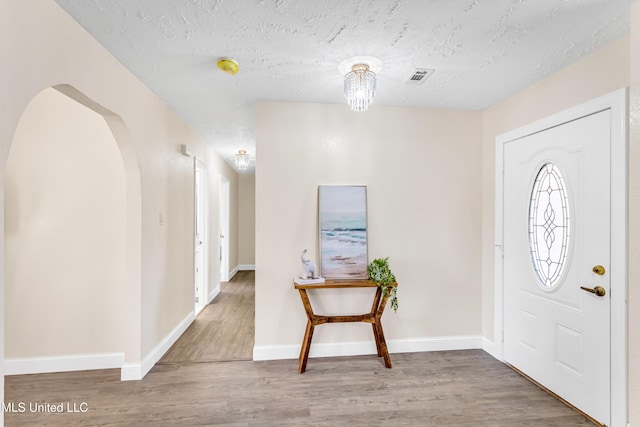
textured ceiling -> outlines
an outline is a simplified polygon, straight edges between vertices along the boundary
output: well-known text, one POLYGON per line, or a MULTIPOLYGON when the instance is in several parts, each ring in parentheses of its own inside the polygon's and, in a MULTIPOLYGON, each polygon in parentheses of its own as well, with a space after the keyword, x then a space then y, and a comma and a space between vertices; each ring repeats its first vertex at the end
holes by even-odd
POLYGON ((229 162, 238 149, 247 149, 252 156, 255 152, 255 100, 270 100, 337 103, 346 104, 342 94, 343 78, 339 71, 340 63, 351 57, 362 55, 377 57, 383 64, 378 71, 378 93, 371 108, 380 105, 467 109, 482 109, 539 80, 629 31, 629 7, 633 0, 170 0, 55 0, 130 70, 144 82, 229 162), (234 76, 218 71, 215 63, 219 57, 233 57, 240 65, 240 72, 234 76), (435 69, 433 75, 420 85, 408 84, 407 79, 416 67, 435 69))

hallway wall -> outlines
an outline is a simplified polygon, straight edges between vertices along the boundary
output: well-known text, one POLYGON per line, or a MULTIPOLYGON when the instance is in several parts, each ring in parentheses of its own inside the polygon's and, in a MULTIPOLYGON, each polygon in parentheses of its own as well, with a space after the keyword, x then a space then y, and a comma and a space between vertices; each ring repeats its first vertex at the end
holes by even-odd
POLYGON ((255 265, 255 174, 239 174, 239 188, 238 225, 238 241, 239 239, 238 247, 239 249, 238 262, 240 266, 249 267, 255 265))
MULTIPOLYGON (((5 164, 18 122, 31 99, 44 89, 63 84, 85 97, 94 109, 107 118, 107 123, 114 133, 124 163, 127 222, 123 308, 125 367, 131 379, 143 375, 190 321, 193 315, 193 159, 180 154, 180 144, 186 144, 194 155, 208 164, 212 204, 217 201, 218 175, 223 172, 237 186, 237 174, 156 95, 133 75, 52 0, 34 0, 28 2, 0 1, 0 53, 6 66, 0 68, 0 112, 0 177, 5 178, 5 164)), ((217 284, 219 278, 217 229, 212 227, 210 259, 211 284, 217 284)), ((0 297, 4 297, 4 265, 0 263, 0 297)), ((214 208, 211 212, 211 224, 218 224, 218 212, 214 208)), ((0 208, 0 221, 4 212, 3 204, 0 208)), ((0 334, 0 343, 4 343, 4 336, 0 334)), ((0 189, 4 190, 4 182, 0 182, 0 189)), ((5 330, 2 322, 0 333, 5 330)), ((0 239, 4 243, 4 231, 0 239)))
POLYGON ((629 328, 628 332, 629 348, 628 358, 629 362, 629 420, 631 426, 640 426, 640 361, 640 2, 636 2, 631 6, 630 63, 630 93, 629 154, 629 250, 628 305, 629 315, 628 322, 629 328))

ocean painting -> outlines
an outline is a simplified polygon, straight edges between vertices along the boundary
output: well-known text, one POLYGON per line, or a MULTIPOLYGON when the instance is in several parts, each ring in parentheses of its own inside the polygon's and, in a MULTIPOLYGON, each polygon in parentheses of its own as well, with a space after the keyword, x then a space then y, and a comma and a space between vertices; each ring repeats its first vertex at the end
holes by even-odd
POLYGON ((319 186, 319 218, 321 261, 321 276, 332 279, 367 279, 367 223, 366 186, 319 186))

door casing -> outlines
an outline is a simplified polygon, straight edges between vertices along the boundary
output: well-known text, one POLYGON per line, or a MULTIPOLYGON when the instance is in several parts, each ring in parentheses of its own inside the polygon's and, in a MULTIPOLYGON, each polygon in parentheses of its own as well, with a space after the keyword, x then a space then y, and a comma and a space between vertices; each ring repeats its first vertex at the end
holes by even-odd
POLYGON ((208 271, 209 237, 208 224, 209 220, 208 201, 208 174, 206 164, 200 160, 194 157, 194 296, 195 312, 196 316, 204 307, 208 302, 208 271), (200 249, 201 253, 201 257, 197 256, 198 248, 197 238, 203 239, 200 249), (198 229, 199 224, 202 228, 199 236, 198 229), (198 289, 198 285, 202 285, 202 289, 198 289))
POLYGON ((628 145, 627 138, 628 96, 627 89, 621 89, 498 136, 496 140, 495 219, 494 257, 495 261, 494 312, 494 343, 493 356, 503 361, 504 317, 503 244, 504 231, 503 227, 504 143, 530 135, 597 112, 607 110, 611 111, 611 283, 611 403, 611 423, 613 427, 627 426, 627 263, 627 190, 628 186, 627 159, 628 145))
POLYGON ((220 282, 226 282, 230 280, 229 253, 230 212, 230 180, 221 174, 219 177, 219 227, 220 257, 220 282))

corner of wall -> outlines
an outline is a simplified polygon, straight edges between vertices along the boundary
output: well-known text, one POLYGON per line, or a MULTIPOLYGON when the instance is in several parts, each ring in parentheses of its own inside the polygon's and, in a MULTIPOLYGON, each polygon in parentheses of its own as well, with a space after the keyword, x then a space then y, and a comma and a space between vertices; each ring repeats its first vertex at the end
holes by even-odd
POLYGON ((181 322, 154 347, 140 363, 128 363, 121 367, 121 381, 138 380, 143 379, 146 375, 188 328, 195 319, 195 314, 192 310, 181 322))

